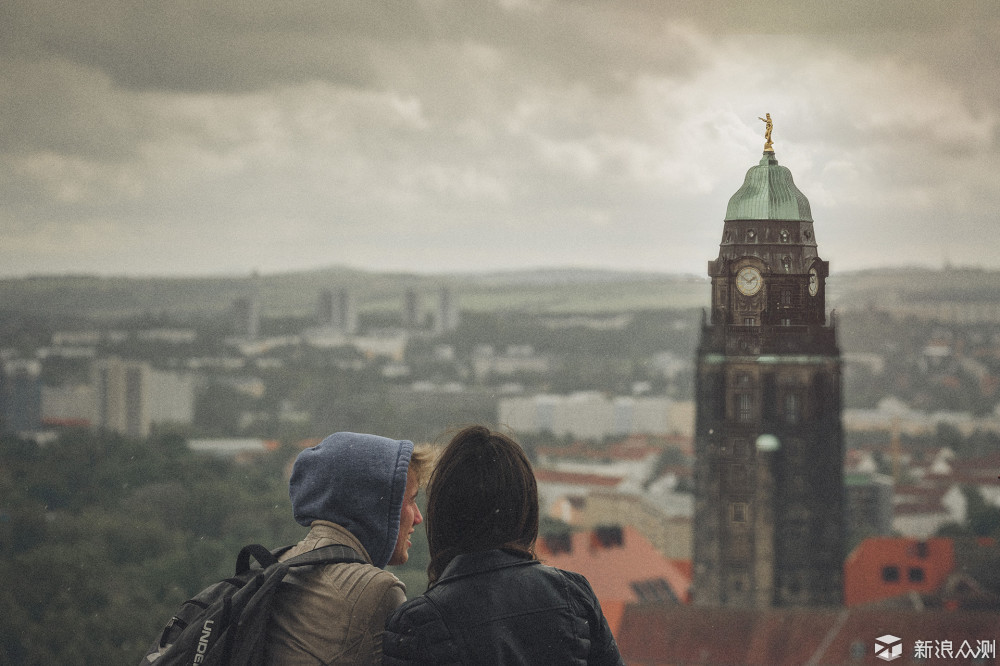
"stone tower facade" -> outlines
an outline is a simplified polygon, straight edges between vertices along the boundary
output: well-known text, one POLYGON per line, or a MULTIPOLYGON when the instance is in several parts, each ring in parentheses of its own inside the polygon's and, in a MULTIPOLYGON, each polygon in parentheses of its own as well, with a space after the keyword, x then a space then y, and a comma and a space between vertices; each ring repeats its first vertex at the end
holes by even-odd
POLYGON ((779 164, 769 142, 759 164, 750 168, 743 185, 729 201, 718 257, 707 264, 712 286, 711 314, 703 322, 696 362, 696 446, 693 601, 701 605, 745 607, 826 606, 841 605, 845 526, 843 515, 843 442, 841 426, 841 362, 833 323, 827 321, 825 299, 829 264, 818 256, 809 201, 795 186, 790 171, 779 164))

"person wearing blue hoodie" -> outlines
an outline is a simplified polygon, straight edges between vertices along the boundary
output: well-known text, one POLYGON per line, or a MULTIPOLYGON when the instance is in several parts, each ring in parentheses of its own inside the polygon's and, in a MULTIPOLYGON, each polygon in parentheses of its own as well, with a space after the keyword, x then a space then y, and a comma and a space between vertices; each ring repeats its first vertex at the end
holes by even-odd
POLYGON ((343 544, 356 550, 367 563, 344 563, 307 567, 289 572, 276 594, 268 630, 268 663, 287 665, 344 664, 378 664, 381 660, 382 636, 386 619, 405 599, 405 585, 384 567, 406 563, 413 528, 424 520, 414 501, 429 463, 426 456, 408 440, 396 440, 369 434, 341 432, 329 436, 316 446, 300 452, 294 464, 288 489, 296 522, 311 528, 306 537, 282 556, 284 560, 326 545, 343 544))

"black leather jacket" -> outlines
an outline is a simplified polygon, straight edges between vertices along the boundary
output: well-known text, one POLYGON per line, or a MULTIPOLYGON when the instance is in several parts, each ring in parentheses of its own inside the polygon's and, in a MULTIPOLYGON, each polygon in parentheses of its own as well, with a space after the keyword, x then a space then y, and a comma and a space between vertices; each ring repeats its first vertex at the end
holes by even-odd
POLYGON ((403 604, 389 618, 383 640, 383 664, 398 666, 418 664, 452 664, 475 665, 505 664, 549 666, 570 665, 623 665, 618 649, 592 588, 582 575, 553 568, 510 551, 492 550, 458 556, 448 564, 437 583, 423 595, 403 604))

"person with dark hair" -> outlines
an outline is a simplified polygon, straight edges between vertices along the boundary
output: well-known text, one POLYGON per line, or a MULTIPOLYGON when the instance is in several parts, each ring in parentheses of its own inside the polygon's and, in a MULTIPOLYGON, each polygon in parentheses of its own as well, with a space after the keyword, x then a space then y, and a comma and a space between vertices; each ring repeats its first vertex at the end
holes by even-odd
POLYGON ((400 606, 388 620, 383 640, 383 664, 398 666, 422 664, 510 664, 548 666, 564 664, 615 665, 623 664, 615 641, 592 588, 584 576, 540 564, 532 551, 538 534, 539 516, 537 487, 531 465, 520 446, 512 438, 482 426, 470 426, 455 434, 438 459, 428 486, 426 526, 431 559, 428 568, 430 587, 424 594, 400 606))
POLYGON ((396 440, 369 434, 338 432, 297 456, 288 486, 295 520, 311 529, 304 539, 281 556, 282 561, 325 546, 340 544, 354 549, 365 562, 315 565, 293 570, 285 577, 275 595, 268 630, 266 664, 378 664, 381 660, 382 635, 387 616, 405 600, 405 585, 384 568, 388 565, 398 565, 407 562, 410 536, 423 519, 414 499, 429 466, 429 455, 406 440, 396 440))

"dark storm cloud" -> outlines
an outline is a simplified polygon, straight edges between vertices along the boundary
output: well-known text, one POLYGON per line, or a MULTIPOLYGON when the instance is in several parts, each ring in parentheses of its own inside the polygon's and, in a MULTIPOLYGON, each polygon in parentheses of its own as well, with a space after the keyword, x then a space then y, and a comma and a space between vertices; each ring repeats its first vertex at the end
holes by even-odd
POLYGON ((685 61, 683 54, 670 52, 670 45, 636 38, 636 31, 653 38, 665 16, 618 9, 604 3, 547 3, 539 10, 507 10, 492 2, 293 2, 289 3, 185 2, 143 3, 109 0, 19 2, 8 2, 1 34, 6 54, 37 60, 56 58, 93 68, 107 75, 116 85, 139 90, 239 92, 316 80, 358 87, 376 87, 382 83, 378 63, 430 45, 467 42, 476 43, 523 57, 531 70, 585 78, 604 77, 626 58, 656 67, 685 61))
POLYGON ((41 0, 9 4, 3 35, 7 52, 39 59, 55 57, 102 71, 118 86, 140 90, 241 92, 269 86, 319 79, 352 86, 369 86, 377 79, 370 63, 374 47, 381 40, 412 38, 420 33, 421 13, 410 3, 397 3, 390 13, 387 3, 347 3, 301 2, 296 3, 176 2, 139 3, 110 0, 71 2, 41 0))

